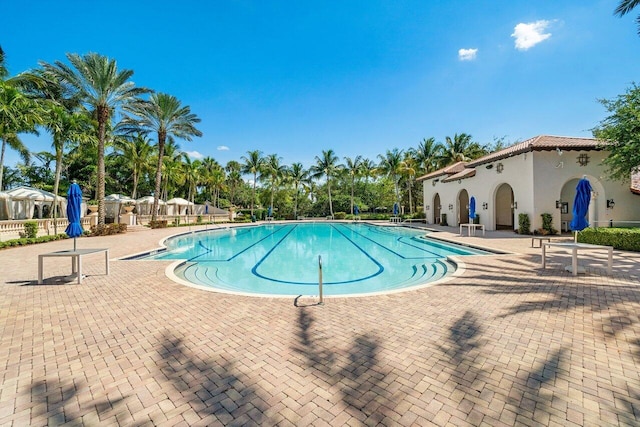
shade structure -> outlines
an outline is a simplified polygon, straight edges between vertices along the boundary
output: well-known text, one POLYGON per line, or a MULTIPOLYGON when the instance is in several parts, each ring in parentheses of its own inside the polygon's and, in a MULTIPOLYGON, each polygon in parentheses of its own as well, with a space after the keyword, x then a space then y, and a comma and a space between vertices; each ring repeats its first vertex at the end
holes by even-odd
POLYGON ((360 212, 359 209, 358 205, 354 205, 354 215, 359 215, 360 212))
POLYGON ((570 229, 576 232, 575 235, 577 241, 577 231, 580 231, 589 226, 586 216, 588 211, 591 195, 592 188, 589 181, 584 177, 577 184, 572 213, 572 219, 570 223, 570 229))
POLYGON ((476 204, 475 197, 471 197, 469 203, 469 218, 471 219, 475 219, 476 217, 476 204))
POLYGON ((78 183, 72 183, 67 194, 67 206, 66 210, 69 223, 65 231, 65 232, 69 237, 74 238, 74 252, 76 249, 76 238, 82 235, 83 229, 80 221, 81 215, 82 193, 78 183))
POLYGON ((395 204, 394 202, 393 209, 393 215, 398 215, 399 211, 399 207, 397 201, 395 204))

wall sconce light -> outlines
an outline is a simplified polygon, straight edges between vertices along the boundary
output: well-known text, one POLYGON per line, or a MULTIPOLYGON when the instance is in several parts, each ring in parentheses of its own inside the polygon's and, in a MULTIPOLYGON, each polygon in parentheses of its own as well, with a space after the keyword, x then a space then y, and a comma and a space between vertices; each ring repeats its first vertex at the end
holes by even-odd
POLYGON ((588 154, 584 153, 582 153, 578 156, 577 161, 577 163, 581 166, 587 166, 589 162, 589 158, 588 154))
POLYGON ((504 168, 504 167, 502 163, 498 163, 496 169, 497 173, 499 173, 499 174, 503 172, 504 168))
POLYGON ((436 208, 440 211, 442 210, 442 206, 440 205, 436 208))
POLYGON ((449 210, 453 210, 453 204, 449 204, 449 210))
POLYGON ((461 184, 461 179, 458 179, 458 184, 461 184))
POLYGON ((615 205, 614 199, 608 199, 607 202, 607 208, 609 209, 613 209, 615 205))
POLYGON ((560 209, 562 206, 562 201, 560 200, 556 200, 556 209, 560 209))
POLYGON ((483 210, 487 210, 488 208, 488 204, 487 202, 483 202, 482 206, 483 210))
POLYGON ((512 205, 511 206, 512 209, 518 209, 517 201, 514 201, 512 205))
POLYGON ((432 186, 436 187, 434 186, 436 186, 436 182, 438 181, 432 181, 432 186))
POLYGON ((426 208, 427 211, 431 210, 430 209, 430 205, 427 205, 426 208))

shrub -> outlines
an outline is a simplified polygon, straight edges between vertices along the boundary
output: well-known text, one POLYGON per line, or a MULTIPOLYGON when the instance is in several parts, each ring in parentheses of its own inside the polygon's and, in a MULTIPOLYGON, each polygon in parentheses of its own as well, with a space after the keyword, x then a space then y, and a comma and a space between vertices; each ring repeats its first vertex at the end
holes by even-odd
POLYGON ((112 223, 110 224, 99 224, 91 226, 91 236, 101 236, 112 235, 116 234, 125 233, 127 229, 127 224, 120 224, 112 223))
POLYGON ((530 222, 529 215, 525 213, 520 213, 518 217, 519 222, 519 226, 518 233, 520 234, 524 234, 528 235, 531 234, 530 227, 530 222))
POLYGON ((35 238, 37 235, 38 227, 38 223, 35 221, 28 221, 24 223, 24 237, 29 238, 35 238))
POLYGON ((166 220, 153 220, 149 222, 150 229, 151 228, 153 229, 158 228, 167 228, 168 226, 168 221, 166 220))
POLYGON ((346 217, 346 213, 344 212, 335 212, 334 215, 334 219, 339 220, 344 220, 346 217))
POLYGON ((541 214, 542 219, 542 223, 541 234, 545 235, 550 234, 554 235, 558 233, 558 229, 557 231, 553 226, 553 218, 552 214, 546 213, 542 213, 544 214, 541 214))
POLYGON ((21 246, 31 244, 43 243, 56 240, 64 239, 68 238, 66 234, 60 234, 56 235, 46 235, 38 237, 32 238, 27 238, 13 239, 2 242, 0 240, 0 249, 21 246))
POLYGON ((588 228, 578 233, 578 241, 582 243, 587 243, 599 245, 613 246, 616 249, 640 252, 640 228, 588 228))
POLYGON ((442 212, 441 217, 440 225, 444 226, 448 226, 447 218, 447 214, 442 212))
POLYGON ((198 224, 202 223, 203 219, 202 215, 198 215, 197 218, 197 220, 196 220, 198 224))

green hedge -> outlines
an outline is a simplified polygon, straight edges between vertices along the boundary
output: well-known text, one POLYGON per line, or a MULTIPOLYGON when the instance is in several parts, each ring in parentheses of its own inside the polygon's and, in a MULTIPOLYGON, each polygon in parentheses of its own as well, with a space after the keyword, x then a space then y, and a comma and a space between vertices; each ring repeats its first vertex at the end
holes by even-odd
POLYGON ((13 239, 5 241, 0 241, 0 249, 4 249, 8 248, 40 243, 45 243, 51 241, 63 239, 67 238, 67 234, 60 234, 56 235, 48 235, 32 238, 25 238, 13 239))
POLYGON ((582 243, 587 243, 601 245, 612 246, 616 249, 640 252, 640 228, 588 228, 578 233, 578 241, 582 243))
POLYGON ((126 233, 127 225, 122 223, 113 223, 109 224, 99 224, 91 226, 90 236, 102 236, 118 234, 122 233, 126 233))

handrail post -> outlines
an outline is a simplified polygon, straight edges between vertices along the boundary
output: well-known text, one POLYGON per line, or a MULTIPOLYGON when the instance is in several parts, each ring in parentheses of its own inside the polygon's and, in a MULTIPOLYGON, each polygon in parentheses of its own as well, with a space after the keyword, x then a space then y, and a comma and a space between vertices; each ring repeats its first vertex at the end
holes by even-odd
POLYGON ((319 305, 323 305, 324 304, 323 297, 323 286, 322 265, 322 260, 320 254, 318 257, 318 264, 319 284, 319 305))

